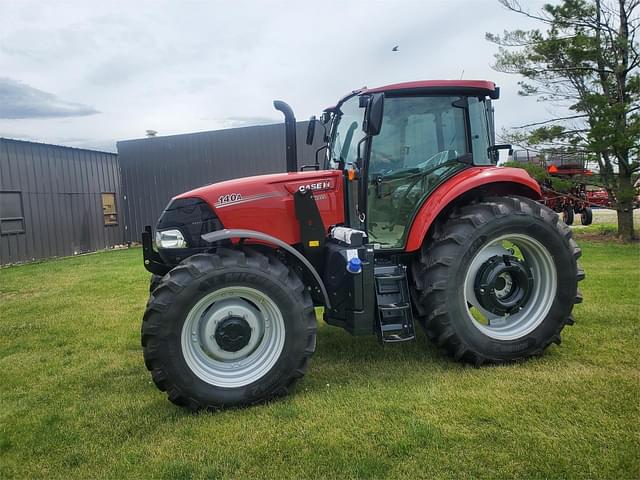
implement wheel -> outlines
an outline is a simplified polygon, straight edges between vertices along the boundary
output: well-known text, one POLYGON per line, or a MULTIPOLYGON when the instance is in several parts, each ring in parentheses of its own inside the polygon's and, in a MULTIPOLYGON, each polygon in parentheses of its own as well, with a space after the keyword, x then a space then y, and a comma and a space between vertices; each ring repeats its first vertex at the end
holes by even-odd
POLYGON ((412 273, 416 295, 414 302, 428 336, 455 358, 478 365, 485 363, 505 363, 539 355, 553 342, 560 344, 560 333, 564 326, 573 323, 571 312, 574 304, 582 300, 576 284, 585 276, 577 262, 581 252, 571 237, 571 232, 552 210, 530 199, 518 197, 497 197, 463 207, 437 226, 435 233, 425 241, 420 257, 413 266, 412 273))
POLYGON ((316 319, 311 297, 298 276, 274 256, 268 256, 253 250, 220 249, 216 254, 198 254, 187 259, 167 274, 153 291, 142 323, 142 342, 145 362, 157 387, 167 392, 170 401, 193 410, 209 409, 252 404, 287 394, 306 371, 316 343, 316 319))
POLYGON ((570 207, 565 207, 562 214, 563 218, 563 222, 567 225, 572 225, 574 221, 574 212, 573 207, 569 206, 570 207))

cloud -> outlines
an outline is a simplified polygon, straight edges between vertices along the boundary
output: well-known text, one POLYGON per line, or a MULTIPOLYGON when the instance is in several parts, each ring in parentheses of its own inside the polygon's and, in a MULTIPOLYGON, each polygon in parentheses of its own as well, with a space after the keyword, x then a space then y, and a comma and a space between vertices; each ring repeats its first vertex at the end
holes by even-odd
MULTIPOLYGON (((181 2, 155 0, 91 2, 76 0, 45 2, 38 0, 0 1, 0 131, 43 141, 81 146, 72 139, 83 138, 82 145, 105 149, 113 139, 138 138, 149 128, 167 135, 282 122, 282 115, 273 109, 272 99, 282 99, 291 105, 300 121, 310 117, 354 88, 430 78, 487 78, 500 84, 503 98, 496 105, 497 128, 544 120, 549 117, 543 104, 517 95, 517 77, 490 70, 496 47, 484 40, 486 32, 501 32, 506 24, 526 29, 539 26, 506 10, 496 0, 398 0, 394 2, 381 0, 325 1, 321 10, 314 2, 274 2, 280 6, 274 10, 272 2, 188 2, 188 8, 181 2), (340 21, 326 22, 318 31, 318 14, 325 10, 335 12, 340 21), (20 110, 16 106, 15 89, 21 94, 20 110), (39 87, 58 96, 38 91, 28 86, 39 87), (71 104, 65 101, 86 101, 86 105, 71 104), (367 21, 362 22, 362 10, 367 9, 367 21), (466 28, 452 30, 450 26, 462 24, 466 28), (398 53, 390 51, 395 44, 400 46, 398 53), (6 90, 12 90, 10 102, 6 90)), ((546 0, 527 0, 527 8, 536 9, 546 0)))
POLYGON ((283 120, 268 117, 258 116, 232 116, 230 117, 226 117, 222 122, 224 128, 232 128, 249 126, 264 125, 279 123, 283 120))
POLYGON ((0 76, 0 119, 18 119, 85 116, 100 113, 90 106, 62 100, 51 94, 12 79, 0 76))

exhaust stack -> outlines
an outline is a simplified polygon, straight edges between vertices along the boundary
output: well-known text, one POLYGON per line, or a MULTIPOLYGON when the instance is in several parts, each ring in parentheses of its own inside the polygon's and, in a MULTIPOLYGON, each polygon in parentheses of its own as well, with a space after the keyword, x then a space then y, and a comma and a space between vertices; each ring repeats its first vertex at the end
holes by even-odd
POLYGON ((296 120, 293 111, 289 105, 282 101, 276 100, 273 102, 275 109, 283 113, 285 121, 286 158, 287 172, 297 172, 297 156, 296 133, 296 120))

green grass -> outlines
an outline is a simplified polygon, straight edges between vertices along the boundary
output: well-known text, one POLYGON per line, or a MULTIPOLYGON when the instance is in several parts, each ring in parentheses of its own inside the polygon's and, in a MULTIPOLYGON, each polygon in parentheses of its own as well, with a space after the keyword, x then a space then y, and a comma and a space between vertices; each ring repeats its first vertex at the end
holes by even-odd
POLYGON ((145 304, 148 275, 142 268, 140 250, 117 251, 0 270, 0 478, 350 478, 597 478, 640 479, 640 246, 583 241, 583 264, 588 276, 581 286, 586 301, 575 309, 577 324, 565 330, 562 346, 552 346, 543 358, 512 366, 475 369, 447 361, 422 335, 415 344, 379 346, 373 338, 355 338, 340 330, 320 324, 317 352, 307 375, 291 398, 251 408, 193 415, 172 405, 154 386, 143 364, 139 338, 140 319, 145 304))
POLYGON ((598 236, 607 237, 611 239, 617 235, 618 231, 617 224, 613 223, 601 223, 597 224, 593 224, 588 226, 581 226, 579 225, 573 228, 574 234, 577 239, 584 236, 598 236))

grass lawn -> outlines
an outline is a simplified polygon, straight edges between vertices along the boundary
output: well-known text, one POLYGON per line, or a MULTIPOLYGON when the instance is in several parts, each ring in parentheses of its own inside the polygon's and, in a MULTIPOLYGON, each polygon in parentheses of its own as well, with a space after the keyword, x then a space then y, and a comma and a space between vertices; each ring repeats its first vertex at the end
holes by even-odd
POLYGON ((310 477, 473 478, 640 478, 640 246, 583 240, 583 262, 588 278, 580 285, 586 301, 575 308, 576 325, 564 330, 562 346, 551 346, 544 358, 506 367, 470 368, 448 361, 422 336, 413 344, 379 346, 374 338, 356 338, 320 322, 317 351, 308 373, 291 398, 252 408, 194 415, 170 404, 152 383, 143 363, 139 337, 141 315, 146 301, 148 276, 142 266, 140 249, 110 252, 0 270, 0 478, 306 478, 310 477))

